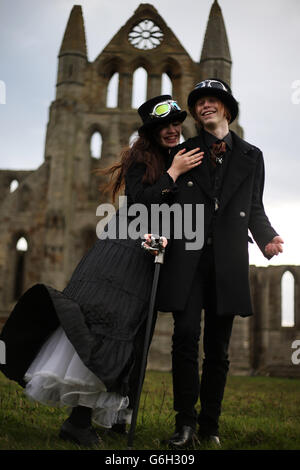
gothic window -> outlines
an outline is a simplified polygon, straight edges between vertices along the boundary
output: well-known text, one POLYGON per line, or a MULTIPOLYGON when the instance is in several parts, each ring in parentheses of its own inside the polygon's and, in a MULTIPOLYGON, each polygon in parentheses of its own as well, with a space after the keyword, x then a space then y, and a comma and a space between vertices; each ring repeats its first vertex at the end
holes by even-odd
POLYGON ((147 74, 146 70, 142 67, 138 67, 140 68, 136 69, 133 75, 132 98, 132 108, 133 108, 137 109, 141 104, 147 100, 147 74))
POLYGON ((281 326, 286 327, 293 327, 295 324, 295 305, 294 298, 295 282, 293 274, 289 271, 286 271, 283 275, 281 279, 281 326))
POLYGON ((11 181, 10 186, 10 193, 14 192, 17 188, 19 185, 19 184, 18 180, 15 179, 11 181))
POLYGON ((119 78, 119 73, 115 72, 112 76, 108 84, 107 90, 106 103, 106 107, 110 108, 114 108, 118 107, 118 98, 119 78))
POLYGON ((129 33, 128 38, 131 45, 138 49, 149 50, 153 49, 160 45, 163 40, 164 35, 162 31, 159 26, 154 23, 151 19, 145 19, 134 25, 129 33))
POLYGON ((15 248, 16 252, 15 263, 15 269, 14 290, 13 295, 14 299, 18 299, 22 295, 24 286, 25 263, 25 259, 28 248, 28 243, 25 237, 20 237, 17 242, 15 248))
POLYGON ((165 94, 172 95, 173 89, 172 81, 167 73, 163 73, 162 76, 162 81, 161 94, 165 94))
POLYGON ((99 159, 101 158, 102 148, 102 137, 99 131, 95 131, 92 135, 91 137, 90 144, 90 153, 92 157, 99 159))

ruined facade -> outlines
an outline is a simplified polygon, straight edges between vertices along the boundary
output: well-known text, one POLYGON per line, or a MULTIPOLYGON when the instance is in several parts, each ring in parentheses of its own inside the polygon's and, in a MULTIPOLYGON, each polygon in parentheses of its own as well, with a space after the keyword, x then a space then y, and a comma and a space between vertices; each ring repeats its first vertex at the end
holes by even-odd
MULTIPOLYGON (((107 199, 98 189, 99 181, 93 172, 94 168, 107 167, 117 160, 121 148, 128 145, 130 138, 140 125, 140 119, 132 104, 135 70, 143 68, 147 76, 147 99, 162 93, 162 78, 167 76, 172 86, 172 94, 182 107, 186 108, 186 97, 196 83, 210 76, 218 77, 230 83, 232 62, 222 13, 218 3, 214 0, 208 21, 200 61, 195 63, 154 7, 148 4, 141 4, 130 18, 93 62, 88 61, 84 23, 81 7, 77 5, 72 9, 58 56, 58 67, 55 99, 50 105, 43 164, 37 169, 30 171, 0 170, 0 323, 4 322, 20 294, 38 281, 63 289, 78 261, 96 239, 95 227, 100 218, 96 216, 96 207, 107 199), (117 83, 117 94, 114 105, 108 103, 107 97, 113 81, 117 83), (98 157, 92 154, 91 143, 95 136, 101 137, 98 157), (15 180, 19 183, 16 189, 11 186, 15 180)), ((250 272, 255 317, 246 319, 236 318, 231 346, 231 373, 263 373, 300 376, 300 367, 291 363, 291 343, 300 336, 300 309, 298 291, 300 268, 287 266, 260 268, 252 266, 250 272), (294 326, 284 327, 281 323, 281 279, 286 270, 294 275, 294 326)), ((170 349, 172 330, 171 314, 160 314, 149 358, 149 367, 165 370, 170 370, 170 349)), ((183 124, 183 137, 188 138, 196 134, 194 124, 190 115, 183 124)), ((242 137, 243 132, 237 121, 231 127, 242 137)))

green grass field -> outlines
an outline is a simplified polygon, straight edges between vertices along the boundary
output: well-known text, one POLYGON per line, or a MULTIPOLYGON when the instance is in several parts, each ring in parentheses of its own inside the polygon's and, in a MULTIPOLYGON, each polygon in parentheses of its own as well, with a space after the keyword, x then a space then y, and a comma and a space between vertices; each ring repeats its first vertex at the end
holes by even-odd
MULTIPOLYGON (((223 450, 300 450, 300 380, 264 377, 237 377, 229 376, 223 403, 223 411, 220 422, 220 434, 223 450)), ((29 401, 24 395, 22 388, 7 379, 0 372, 0 450, 54 450, 81 449, 78 446, 66 443, 58 438, 59 427, 68 415, 68 410, 48 407, 29 401)), ((134 449, 163 450, 168 448, 160 442, 173 433, 174 413, 172 407, 172 382, 171 373, 147 372, 141 399, 138 419, 134 442, 134 449)), ((105 432, 102 428, 97 428, 103 440, 101 450, 127 450, 127 438, 119 435, 105 432)), ((207 445, 198 448, 207 450, 215 447, 207 445)))

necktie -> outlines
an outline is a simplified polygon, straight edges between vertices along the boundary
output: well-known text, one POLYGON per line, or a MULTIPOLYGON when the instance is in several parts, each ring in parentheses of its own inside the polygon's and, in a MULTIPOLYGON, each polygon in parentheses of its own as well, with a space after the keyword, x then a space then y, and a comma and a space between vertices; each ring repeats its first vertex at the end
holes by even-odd
POLYGON ((222 164, 223 162, 223 157, 226 151, 226 142, 222 141, 219 141, 211 145, 211 160, 214 167, 216 167, 216 165, 217 163, 222 164))

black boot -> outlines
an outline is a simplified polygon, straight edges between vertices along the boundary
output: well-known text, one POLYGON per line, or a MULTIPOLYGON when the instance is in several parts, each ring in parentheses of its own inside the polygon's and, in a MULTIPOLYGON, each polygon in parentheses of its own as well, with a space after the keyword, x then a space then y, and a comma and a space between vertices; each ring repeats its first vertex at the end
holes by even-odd
POLYGON ((63 439, 77 444, 83 446, 92 447, 92 446, 100 444, 101 441, 95 430, 91 424, 91 416, 92 410, 89 408, 81 406, 76 406, 78 407, 74 407, 70 416, 63 424, 60 431, 59 437, 63 439))
POLYGON ((183 426, 179 428, 179 430, 175 432, 167 442, 169 446, 170 447, 174 449, 181 449, 194 448, 198 441, 195 431, 192 427, 187 425, 183 425, 183 426))

